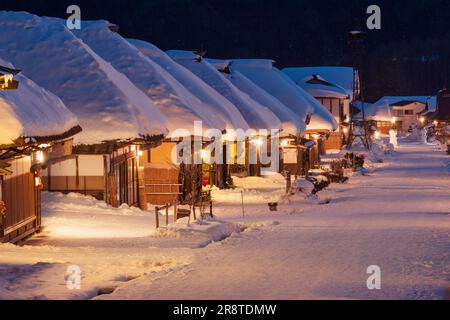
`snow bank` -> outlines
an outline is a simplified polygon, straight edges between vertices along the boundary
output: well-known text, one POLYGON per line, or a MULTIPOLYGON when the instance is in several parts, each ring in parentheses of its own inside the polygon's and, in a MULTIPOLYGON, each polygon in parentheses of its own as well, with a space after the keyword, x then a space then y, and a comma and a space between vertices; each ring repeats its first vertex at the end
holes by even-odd
POLYGON ((146 56, 158 64, 178 81, 192 94, 204 104, 209 106, 215 112, 215 118, 221 119, 226 125, 226 129, 231 129, 245 127, 249 127, 235 106, 193 73, 186 68, 176 62, 164 52, 152 44, 141 40, 131 39, 127 40, 142 52, 146 56))
POLYGON ((205 247, 211 243, 224 240, 234 233, 240 233, 244 228, 238 224, 209 217, 203 220, 198 220, 188 224, 188 218, 179 219, 176 223, 170 224, 165 228, 158 229, 155 236, 157 237, 182 238, 186 241, 186 239, 190 238, 205 239, 196 243, 194 247, 199 248, 205 247))
MULTIPOLYGON (((42 88, 21 73, 14 78, 19 82, 18 90, 10 90, 0 91, 0 117, 2 124, 0 127, 0 144, 10 144, 19 137, 41 137, 61 134, 66 132, 78 125, 78 121, 74 115, 69 111, 60 99, 50 92, 42 88)), ((13 65, 5 61, 0 58, 0 65, 14 69, 13 65)))
POLYGON ((171 131, 182 128, 190 130, 192 135, 194 121, 203 121, 203 125, 205 129, 214 128, 221 130, 225 129, 226 125, 220 118, 215 116, 215 110, 208 105, 204 104, 179 83, 175 78, 159 65, 143 54, 138 49, 123 38, 117 33, 110 30, 111 23, 104 21, 83 21, 83 27, 80 31, 74 30, 74 34, 80 38, 92 49, 104 59, 109 62, 120 72, 126 75, 134 84, 151 98, 155 105, 166 117, 168 121, 168 129, 171 131))
POLYGON ((144 241, 148 247, 151 243, 156 246, 163 245, 180 246, 175 243, 181 240, 184 247, 203 247, 213 241, 220 241, 235 232, 240 232, 240 226, 233 223, 211 218, 195 220, 186 218, 173 222, 173 211, 169 211, 169 225, 165 226, 165 212, 160 212, 161 229, 156 229, 154 211, 145 211, 125 204, 118 208, 114 208, 92 197, 74 193, 67 194, 43 192, 42 203, 44 232, 57 243, 75 243, 80 242, 84 245, 88 244, 94 246, 105 241, 110 241, 114 240, 129 243, 133 241, 144 241))
POLYGON ((286 182, 284 177, 278 173, 270 176, 260 177, 244 177, 246 178, 233 177, 234 189, 227 189, 221 190, 217 188, 212 188, 212 195, 213 201, 219 205, 227 204, 226 205, 236 204, 241 205, 242 201, 242 194, 244 198, 244 204, 264 204, 266 205, 270 202, 278 202, 285 195, 286 189, 286 182))
POLYGON ((149 236, 154 233, 154 217, 150 212, 146 212, 136 208, 123 205, 119 208, 113 208, 109 206, 103 201, 99 201, 92 197, 74 193, 66 195, 59 193, 53 193, 43 192, 42 199, 43 224, 46 232, 55 238, 76 238, 80 239, 99 238, 132 238, 149 236))
POLYGON ((137 138, 141 135, 147 135, 166 133, 166 119, 154 105, 152 101, 125 76, 100 57, 66 28, 62 20, 37 16, 22 12, 9 12, 1 11, 0 16, 0 26, 2 33, 0 40, 0 56, 14 63, 15 66, 26 71, 27 76, 40 85, 60 97, 67 107, 78 117, 83 132, 75 137, 75 143, 98 143, 104 140, 137 138))

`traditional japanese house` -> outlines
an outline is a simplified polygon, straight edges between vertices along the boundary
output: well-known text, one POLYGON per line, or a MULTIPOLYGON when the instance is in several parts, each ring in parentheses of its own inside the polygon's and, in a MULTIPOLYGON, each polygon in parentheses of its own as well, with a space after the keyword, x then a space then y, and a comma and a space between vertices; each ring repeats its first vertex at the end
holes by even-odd
POLYGON ((420 126, 424 124, 426 119, 425 115, 436 110, 436 97, 418 96, 387 96, 382 98, 373 104, 369 105, 365 108, 365 112, 367 119, 374 121, 379 131, 384 134, 388 134, 391 129, 395 129, 401 132, 406 132, 411 131, 414 126, 420 126))
POLYGON ((167 132, 166 119, 150 98, 133 84, 130 80, 97 54, 85 43, 68 30, 63 20, 59 19, 40 17, 21 12, 0 12, 0 25, 2 32, 0 43, 3 53, 15 63, 27 69, 27 75, 37 83, 59 96, 65 104, 78 118, 83 130, 73 141, 73 154, 66 157, 64 161, 50 162, 44 172, 44 183, 46 191, 77 192, 94 195, 105 200, 114 207, 124 203, 136 206, 142 205, 139 195, 139 186, 143 183, 139 177, 140 156, 148 149, 159 145, 167 132))
MULTIPOLYGON (((223 120, 226 126, 223 134, 226 136, 226 132, 233 132, 233 130, 240 128, 244 130, 248 130, 248 125, 241 113, 234 105, 199 77, 183 66, 175 61, 165 53, 152 44, 144 41, 133 39, 127 40, 135 46, 146 56, 158 64, 171 75, 203 104, 209 106, 214 112, 214 117, 223 120)), ((212 163, 214 164, 204 164, 202 169, 203 179, 203 185, 208 184, 217 186, 221 188, 225 187, 229 181, 229 171, 224 158, 224 164, 212 163)), ((188 52, 190 57, 197 57, 192 52, 188 52)))
POLYGON ((141 203, 159 205, 172 202, 179 199, 183 201, 190 198, 202 188, 202 164, 196 165, 194 159, 195 138, 206 144, 209 139, 202 133, 210 129, 226 130, 227 123, 218 115, 214 107, 201 101, 190 92, 173 76, 117 33, 118 28, 114 28, 115 32, 111 31, 111 24, 105 21, 86 21, 82 30, 75 32, 78 37, 92 49, 115 68, 124 74, 143 92, 153 101, 155 106, 167 119, 168 135, 160 146, 143 153, 140 164, 141 179, 146 183, 141 185, 141 203), (192 157, 184 163, 178 163, 178 159, 172 159, 173 151, 181 141, 189 138, 191 142, 192 157), (195 126, 201 122, 201 128, 196 131, 195 126), (177 138, 172 139, 175 133, 177 138))
POLYGON ((298 132, 296 136, 282 142, 283 148, 283 166, 290 169, 291 173, 299 175, 305 174, 310 169, 319 165, 320 136, 328 134, 337 128, 337 125, 331 114, 313 98, 309 95, 279 70, 273 66, 273 60, 234 60, 231 68, 239 72, 282 103, 292 111, 296 116, 296 120, 298 132))
POLYGON ((40 194, 42 185, 41 176, 42 169, 46 166, 48 160, 66 156, 71 153, 71 137, 81 130, 74 115, 66 108, 60 99, 21 74, 8 63, 0 58, 0 117, 2 124, 0 128, 0 242, 10 242, 15 243, 40 230, 41 224, 41 213, 40 194))
MULTIPOLYGON (((218 77, 208 77, 208 83, 237 107, 247 122, 252 131, 248 136, 244 149, 245 155, 245 162, 242 170, 235 170, 236 166, 231 166, 231 171, 233 175, 254 176, 260 176, 267 170, 273 170, 275 164, 271 162, 272 154, 271 146, 272 136, 277 137, 282 129, 282 123, 272 110, 254 99, 235 85, 234 81, 245 81, 245 77, 238 72, 231 70, 232 60, 205 59, 211 65, 218 71, 214 74, 218 77), (251 153, 257 162, 249 161, 252 157, 251 153), (262 152, 266 153, 263 156, 262 152)), ((276 157, 276 164, 278 164, 278 158, 274 152, 274 157, 276 157)))
MULTIPOLYGON (((281 124, 278 118, 273 114, 271 110, 263 106, 233 85, 229 78, 233 76, 229 66, 231 61, 206 60, 199 54, 187 51, 169 51, 168 53, 173 59, 187 68, 219 93, 238 109, 247 123, 252 132, 243 137, 239 137, 235 144, 227 149, 230 161, 227 162, 230 175, 243 176, 257 176, 261 175, 261 153, 264 142, 270 135, 271 128, 277 131, 281 129, 281 124), (261 129, 266 131, 262 133, 261 129)), ((235 137, 232 135, 227 135, 227 140, 234 141, 235 137)), ((245 131, 245 128, 237 128, 245 131)))
POLYGON ((350 117, 350 107, 354 94, 353 86, 354 78, 353 69, 344 67, 294 67, 283 69, 283 72, 287 75, 298 85, 311 95, 317 99, 319 103, 332 113, 336 121, 339 125, 339 130, 331 133, 328 138, 324 140, 324 146, 326 150, 335 149, 340 150, 348 137, 350 117), (334 82, 327 77, 339 82, 343 85, 334 82))

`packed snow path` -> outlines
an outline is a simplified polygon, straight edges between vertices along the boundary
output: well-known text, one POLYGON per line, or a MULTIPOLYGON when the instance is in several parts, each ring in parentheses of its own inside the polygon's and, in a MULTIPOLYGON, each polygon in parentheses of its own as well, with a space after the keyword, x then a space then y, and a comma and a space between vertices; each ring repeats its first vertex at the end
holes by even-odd
MULTIPOLYGON (((450 203, 449 190, 450 182, 446 167, 448 156, 432 146, 408 144, 403 146, 377 170, 368 176, 353 177, 348 185, 334 185, 329 192, 331 203, 323 205, 299 204, 299 209, 291 214, 265 215, 266 219, 273 219, 278 222, 259 227, 255 227, 202 249, 197 249, 193 262, 182 268, 164 274, 143 276, 120 287, 112 294, 100 296, 106 299, 321 299, 433 299, 448 298, 450 267, 450 203), (376 265, 381 268, 381 290, 367 290, 367 266, 376 265)), ((229 217, 241 222, 246 220, 235 218, 229 217)))

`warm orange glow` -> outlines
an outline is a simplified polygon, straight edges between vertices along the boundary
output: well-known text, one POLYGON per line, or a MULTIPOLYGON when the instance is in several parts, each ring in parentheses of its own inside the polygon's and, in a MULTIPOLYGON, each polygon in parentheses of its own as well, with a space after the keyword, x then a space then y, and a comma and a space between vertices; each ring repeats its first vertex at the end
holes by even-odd
POLYGON ((252 142, 254 145, 261 146, 265 143, 264 142, 262 138, 257 138, 253 140, 252 141, 252 142))
POLYGON ((44 162, 44 156, 43 151, 37 151, 35 155, 36 158, 35 158, 37 162, 42 163, 44 162))

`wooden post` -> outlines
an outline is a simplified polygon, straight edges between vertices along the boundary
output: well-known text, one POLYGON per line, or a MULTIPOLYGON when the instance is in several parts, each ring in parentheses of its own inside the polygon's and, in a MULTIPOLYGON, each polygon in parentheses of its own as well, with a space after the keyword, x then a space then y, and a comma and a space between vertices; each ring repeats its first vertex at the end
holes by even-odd
POLYGON ((76 188, 75 186, 76 191, 79 191, 80 190, 79 185, 80 181, 79 180, 79 160, 78 156, 75 156, 76 175, 76 180, 75 178, 76 182, 76 188))
POLYGON ((159 208, 157 207, 155 207, 155 212, 156 226, 157 230, 159 227, 159 208))
POLYGON ((214 202, 210 201, 210 213, 211 219, 213 216, 213 203, 214 202))
POLYGON ((166 219, 166 227, 169 223, 169 206, 167 205, 165 209, 166 219))
POLYGON ((288 171, 286 171, 286 194, 288 195, 290 193, 291 187, 291 173, 288 171))
POLYGON ((177 216, 177 204, 175 204, 174 207, 174 223, 176 223, 178 219, 177 216))
POLYGON ((51 182, 52 178, 51 167, 53 166, 50 164, 48 165, 47 174, 47 191, 51 192, 52 190, 51 182))
POLYGON ((244 201, 244 194, 242 190, 241 192, 241 196, 242 212, 242 216, 245 217, 244 201))

